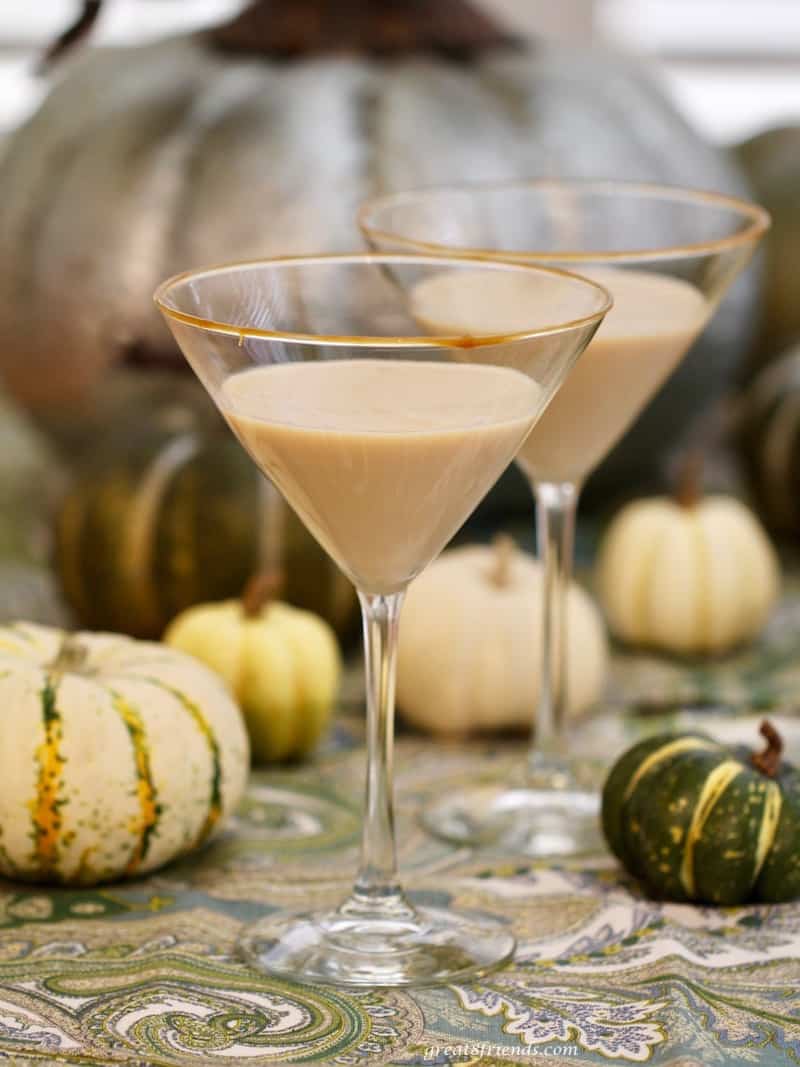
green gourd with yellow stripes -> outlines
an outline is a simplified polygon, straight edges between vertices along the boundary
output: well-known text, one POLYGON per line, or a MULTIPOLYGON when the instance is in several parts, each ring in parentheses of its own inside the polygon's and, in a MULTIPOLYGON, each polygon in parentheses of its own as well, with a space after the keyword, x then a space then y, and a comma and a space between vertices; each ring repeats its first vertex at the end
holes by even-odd
POLYGON ((70 633, 22 622, 0 630, 0 874, 14 879, 57 884, 88 885, 149 872, 204 843, 218 831, 242 798, 249 769, 248 739, 240 712, 221 680, 207 668, 179 651, 110 634, 70 633))
POLYGON ((631 874, 640 879, 657 898, 731 906, 752 901, 775 903, 800 897, 800 772, 781 759, 782 740, 772 725, 766 722, 760 727, 768 747, 760 752, 728 747, 700 733, 658 735, 639 742, 620 757, 610 772, 603 791, 602 820, 607 844, 631 874))

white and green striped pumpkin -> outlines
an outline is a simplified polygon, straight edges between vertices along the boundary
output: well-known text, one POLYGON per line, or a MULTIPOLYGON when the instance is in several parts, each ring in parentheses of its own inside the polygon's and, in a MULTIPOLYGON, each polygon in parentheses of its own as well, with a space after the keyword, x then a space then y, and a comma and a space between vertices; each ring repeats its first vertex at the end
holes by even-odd
POLYGON ((640 742, 624 753, 612 768, 603 791, 602 817, 605 836, 610 848, 631 874, 638 878, 659 898, 735 906, 752 900, 773 903, 800 897, 800 773, 790 764, 780 762, 781 740, 774 728, 765 722, 760 729, 769 745, 761 754, 727 747, 700 733, 658 735, 640 742))
POLYGON ((112 634, 71 633, 21 622, 0 629, 0 873, 21 880, 87 885, 149 872, 204 843, 234 810, 243 795, 249 767, 248 741, 240 711, 217 676, 184 653, 112 634))

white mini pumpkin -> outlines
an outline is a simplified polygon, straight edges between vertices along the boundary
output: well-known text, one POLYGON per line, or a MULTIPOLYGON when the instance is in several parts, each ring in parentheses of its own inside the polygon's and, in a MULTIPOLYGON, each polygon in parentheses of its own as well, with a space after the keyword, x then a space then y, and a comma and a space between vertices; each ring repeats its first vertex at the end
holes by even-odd
POLYGON ((240 712, 217 675, 186 655, 158 645, 107 634, 66 634, 59 630, 22 623, 0 629, 0 873, 23 880, 86 885, 151 871, 206 841, 238 804, 244 792, 249 768, 248 740, 240 712))
MULTIPOLYGON (((415 726, 442 735, 465 735, 472 732, 530 726, 539 695, 540 623, 542 575, 539 563, 507 541, 490 546, 465 546, 445 552, 409 588, 400 629, 397 687, 398 704, 406 720, 415 726)), ((572 715, 585 711, 601 697, 607 676, 608 652, 603 621, 589 596, 574 583, 568 593, 568 702, 572 715)))
POLYGON ((776 553, 756 517, 744 504, 732 497, 714 495, 682 503, 668 498, 653 498, 634 502, 623 509, 610 526, 600 548, 597 577, 598 592, 613 634, 626 642, 683 654, 722 653, 757 635, 767 620, 779 594, 780 572, 776 553))

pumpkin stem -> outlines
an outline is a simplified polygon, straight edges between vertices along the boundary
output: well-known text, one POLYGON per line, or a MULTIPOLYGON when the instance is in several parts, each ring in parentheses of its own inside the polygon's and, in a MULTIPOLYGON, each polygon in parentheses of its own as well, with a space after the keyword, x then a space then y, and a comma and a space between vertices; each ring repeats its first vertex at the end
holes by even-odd
MULTIPOLYGON (((520 39, 499 26, 488 16, 462 0, 379 0, 253 0, 237 17, 207 34, 211 43, 224 50, 287 58, 318 54, 356 53, 379 56, 431 52, 457 59, 467 60, 491 48, 521 46, 520 39)), ((43 74, 65 54, 89 35, 103 6, 103 0, 85 0, 77 18, 48 48, 38 65, 43 74)))
POLYGON ((693 509, 700 503, 703 494, 704 454, 698 449, 692 449, 686 453, 679 466, 674 493, 674 499, 679 506, 686 509, 693 509))
POLYGON ((761 753, 753 753, 751 760, 754 767, 769 778, 775 778, 779 770, 783 745, 783 739, 776 729, 768 720, 764 720, 761 724, 759 732, 768 744, 761 753))
POLYGON ((504 534, 496 536, 492 543, 495 554, 494 567, 491 573, 491 579, 494 585, 501 588, 506 587, 510 579, 511 564, 516 551, 516 544, 513 538, 504 534))
POLYGON ((45 73, 64 54, 89 34, 100 12, 102 5, 102 0, 83 0, 82 10, 75 21, 57 37, 55 41, 49 46, 39 62, 39 73, 45 73))
POLYGON ((72 634, 66 634, 63 638, 56 656, 49 667, 49 673, 57 677, 67 673, 82 673, 87 665, 89 652, 87 648, 78 635, 72 634))
POLYGON ((412 53, 431 52, 458 59, 468 59, 490 48, 517 45, 518 40, 466 0, 354 0, 253 0, 231 22, 210 31, 209 38, 214 45, 224 50, 284 58, 294 58, 311 55, 352 53, 385 57, 412 53))
POLYGON ((284 586, 284 576, 279 570, 272 570, 257 574, 248 581, 241 597, 242 608, 246 618, 256 618, 268 603, 278 598, 284 586))

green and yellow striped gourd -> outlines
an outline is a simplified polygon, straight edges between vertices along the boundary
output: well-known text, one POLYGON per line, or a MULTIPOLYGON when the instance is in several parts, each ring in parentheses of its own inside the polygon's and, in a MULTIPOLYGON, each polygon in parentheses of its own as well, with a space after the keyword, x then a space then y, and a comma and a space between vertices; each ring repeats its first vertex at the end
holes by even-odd
POLYGON ((88 885, 149 872, 200 845, 220 828, 243 796, 249 765, 248 741, 241 714, 218 676, 194 660, 175 650, 110 634, 66 634, 60 630, 22 623, 0 629, 0 874, 27 881, 88 885))
POLYGON ((610 772, 603 792, 602 815, 604 833, 609 846, 630 873, 642 880, 658 898, 734 906, 748 901, 781 902, 800 896, 800 774, 792 765, 780 762, 781 739, 769 722, 760 728, 769 745, 761 754, 727 747, 700 733, 658 735, 641 741, 621 756, 610 772))

